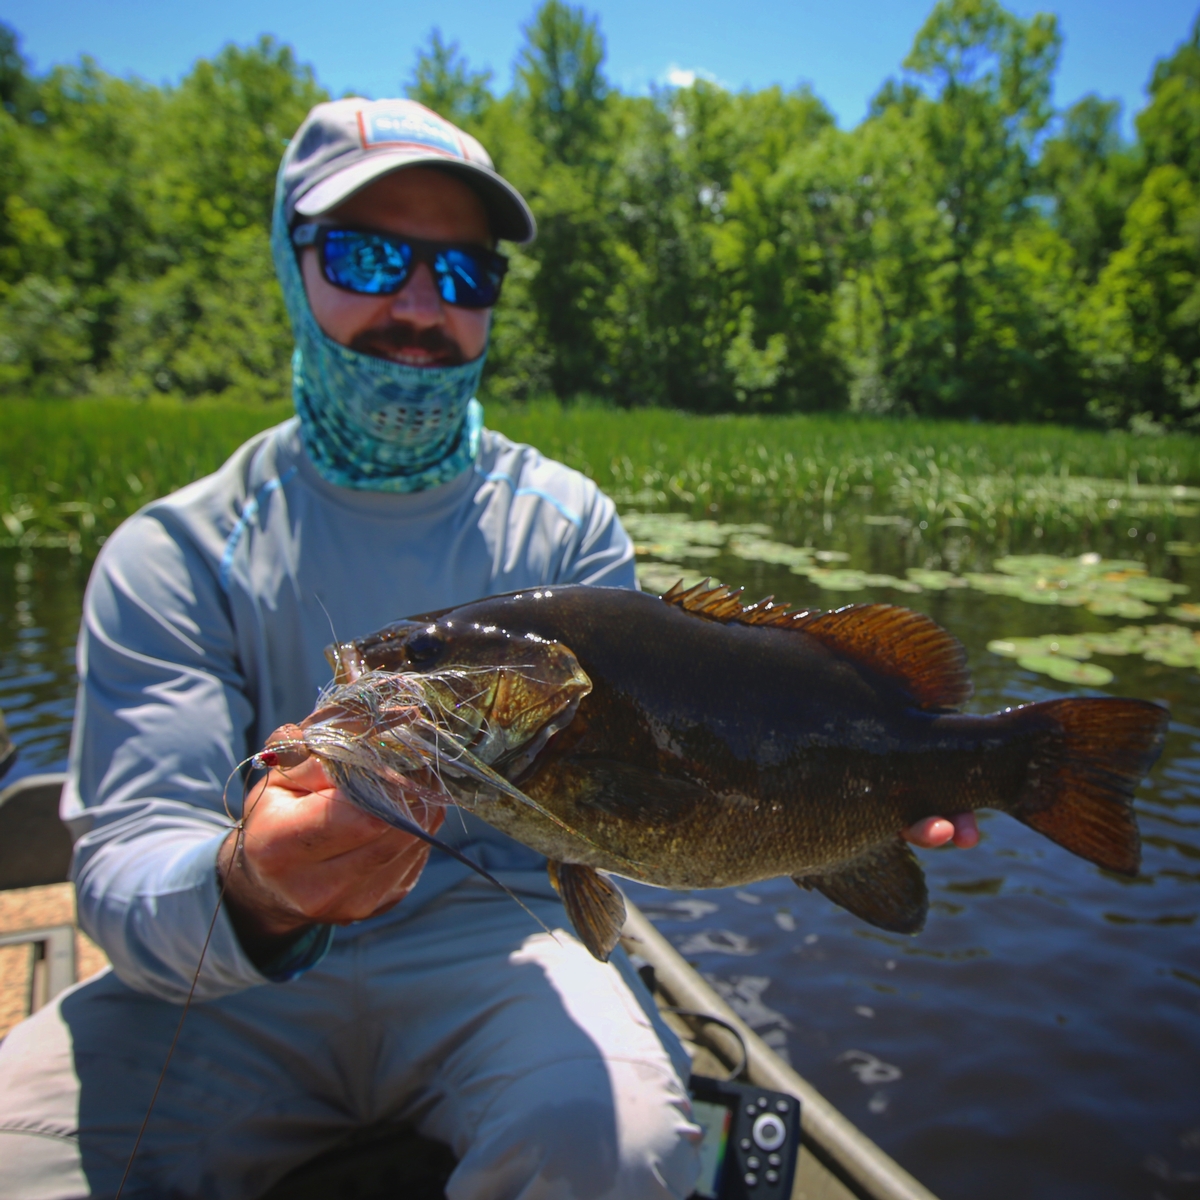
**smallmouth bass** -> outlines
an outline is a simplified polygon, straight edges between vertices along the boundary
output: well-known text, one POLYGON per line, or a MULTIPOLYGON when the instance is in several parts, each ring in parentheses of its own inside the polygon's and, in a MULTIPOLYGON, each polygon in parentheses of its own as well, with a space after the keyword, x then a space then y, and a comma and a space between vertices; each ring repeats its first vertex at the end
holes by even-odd
POLYGON ((503 730, 488 763, 512 788, 461 779, 449 788, 455 801, 549 858, 550 873, 581 939, 598 959, 612 952, 624 920, 624 900, 601 871, 676 889, 723 887, 786 875, 881 928, 910 934, 922 928, 929 904, 924 874, 900 830, 925 817, 988 807, 1004 811, 1079 856, 1113 872, 1137 874, 1141 846, 1132 808, 1132 792, 1161 750, 1168 713, 1150 702, 1113 698, 1057 699, 981 716, 957 711, 972 692, 963 646, 923 614, 884 604, 856 605, 830 612, 792 610, 769 599, 743 606, 739 592, 723 587, 674 588, 661 597, 622 589, 569 585, 508 594, 397 622, 374 634, 328 648, 337 681, 346 683, 369 671, 425 673, 521 661, 526 679, 539 680, 539 655, 573 663, 558 673, 572 684, 567 700, 552 685, 490 691, 484 728, 503 730))

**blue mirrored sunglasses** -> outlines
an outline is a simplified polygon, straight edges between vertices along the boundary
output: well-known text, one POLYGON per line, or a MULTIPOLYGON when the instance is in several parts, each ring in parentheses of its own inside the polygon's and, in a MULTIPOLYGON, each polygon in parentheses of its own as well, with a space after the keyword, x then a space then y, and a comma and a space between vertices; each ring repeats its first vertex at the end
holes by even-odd
POLYGON ((316 246, 325 279, 334 286, 357 294, 375 296, 396 294, 404 287, 417 263, 425 262, 431 269, 439 295, 445 303, 466 308, 490 308, 497 302, 508 263, 504 256, 479 246, 424 241, 381 232, 307 223, 294 227, 291 240, 296 247, 316 246))

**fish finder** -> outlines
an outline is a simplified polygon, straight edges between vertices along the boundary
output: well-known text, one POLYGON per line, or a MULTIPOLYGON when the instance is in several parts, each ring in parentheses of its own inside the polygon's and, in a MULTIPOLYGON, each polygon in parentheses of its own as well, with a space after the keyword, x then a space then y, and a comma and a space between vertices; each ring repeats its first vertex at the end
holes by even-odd
POLYGON ((691 1200, 787 1200, 791 1195, 800 1141, 800 1102, 788 1094, 748 1085, 693 1075, 689 1083, 694 1119, 704 1132, 701 1147, 701 1173, 691 1200))

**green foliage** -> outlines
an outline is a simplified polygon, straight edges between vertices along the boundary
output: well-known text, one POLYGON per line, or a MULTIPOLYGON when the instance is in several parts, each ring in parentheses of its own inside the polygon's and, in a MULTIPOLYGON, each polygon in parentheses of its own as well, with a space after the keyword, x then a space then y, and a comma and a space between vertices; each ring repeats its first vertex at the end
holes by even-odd
MULTIPOLYGON (((836 514, 861 516, 894 532, 923 529, 929 539, 968 533, 981 545, 1004 547, 1054 529, 1075 542, 1095 529, 1120 530, 1152 520, 1163 541, 1195 526, 1200 490, 1200 439, 1178 434, 1150 437, 1040 425, 1003 426, 916 419, 903 422, 845 414, 701 416, 653 406, 626 411, 599 405, 538 400, 517 405, 487 402, 487 424, 581 470, 615 496, 622 509, 676 509, 704 519, 773 521, 783 528, 836 514)), ((247 437, 291 415, 287 402, 264 406, 214 401, 190 403, 96 399, 49 404, 0 398, 0 544, 71 545, 87 551, 142 505, 217 468, 247 437)), ((773 554, 759 526, 741 531, 757 538, 746 558, 812 567, 810 553, 773 554)), ((923 588, 936 588, 946 580, 926 572, 912 578, 923 588)), ((1192 552, 1192 542, 1168 542, 1171 553, 1192 552)), ((816 555, 820 568, 840 562, 838 554, 816 555)), ((663 541, 641 529, 637 540, 663 541)))
MULTIPOLYGON (((512 89, 503 95, 435 28, 419 51, 405 91, 475 134, 530 201, 540 225, 536 243, 513 252, 504 298, 495 315, 485 391, 498 400, 594 396, 619 406, 769 414, 847 409, 855 413, 1191 429, 1200 421, 1200 18, 1174 52, 1156 65, 1136 144, 1121 140, 1117 104, 1092 95, 1057 115, 1049 100, 1062 39, 1053 16, 1016 17, 997 0, 937 0, 896 77, 880 88, 863 123, 844 132, 807 88, 730 92, 708 81, 625 96, 604 77, 605 42, 596 16, 560 0, 543 0, 524 26, 512 89)), ((83 394, 272 401, 287 396, 290 339, 266 243, 273 180, 285 140, 324 93, 288 48, 266 38, 201 61, 175 87, 111 78, 87 60, 32 76, 10 28, 0 32, 0 394, 49 398, 83 394)))
POLYGON ((1151 103, 1137 118, 1138 131, 1144 145, 1148 163, 1152 167, 1170 164, 1178 167, 1194 182, 1200 182, 1200 14, 1197 14, 1189 38, 1179 46, 1174 54, 1156 65, 1150 85, 1151 103))
POLYGON ((491 71, 471 71, 456 42, 446 43, 439 29, 435 28, 430 33, 427 47, 419 51, 413 72, 405 86, 405 94, 466 129, 477 122, 493 100, 490 90, 491 71))

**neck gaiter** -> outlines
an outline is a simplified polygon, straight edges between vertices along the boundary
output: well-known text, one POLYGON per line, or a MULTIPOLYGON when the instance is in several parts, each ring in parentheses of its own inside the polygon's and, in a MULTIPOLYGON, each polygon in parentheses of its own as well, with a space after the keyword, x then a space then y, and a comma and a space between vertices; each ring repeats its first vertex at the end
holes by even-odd
POLYGON ((282 186, 277 186, 271 238, 273 257, 296 340, 293 358, 293 394, 304 446, 318 472, 330 483, 347 488, 403 493, 421 491, 450 481, 473 464, 480 448, 483 408, 474 397, 487 353, 466 364, 444 367, 415 367, 360 353, 334 341, 320 328, 310 308, 282 204, 282 186))

